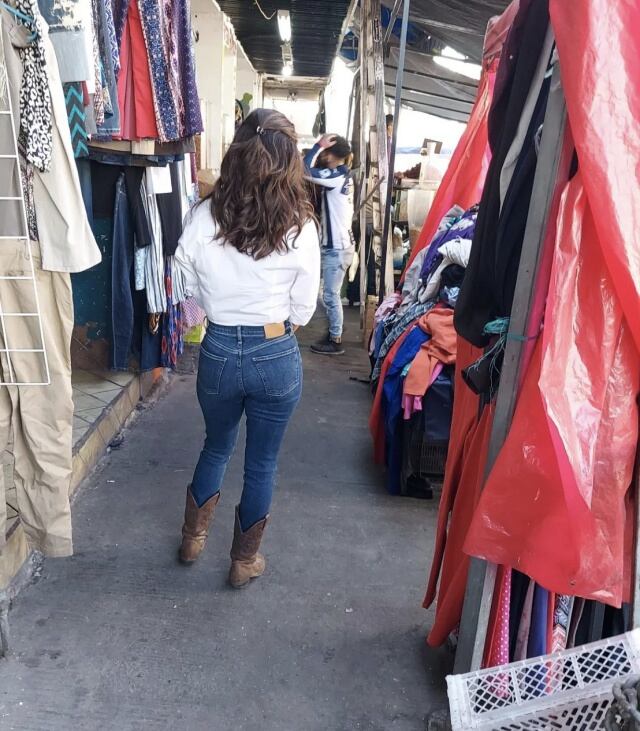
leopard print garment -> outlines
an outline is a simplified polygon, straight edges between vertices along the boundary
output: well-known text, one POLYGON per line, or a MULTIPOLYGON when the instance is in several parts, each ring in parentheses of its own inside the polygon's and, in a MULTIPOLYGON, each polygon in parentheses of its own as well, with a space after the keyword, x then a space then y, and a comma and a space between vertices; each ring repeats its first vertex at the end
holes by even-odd
POLYGON ((47 71, 43 30, 36 0, 15 0, 15 9, 35 20, 33 25, 27 25, 28 30, 36 33, 33 40, 26 48, 19 50, 23 68, 23 73, 20 91, 20 128, 25 145, 27 161, 41 171, 50 170, 53 143, 52 138, 52 113, 51 98, 47 71))

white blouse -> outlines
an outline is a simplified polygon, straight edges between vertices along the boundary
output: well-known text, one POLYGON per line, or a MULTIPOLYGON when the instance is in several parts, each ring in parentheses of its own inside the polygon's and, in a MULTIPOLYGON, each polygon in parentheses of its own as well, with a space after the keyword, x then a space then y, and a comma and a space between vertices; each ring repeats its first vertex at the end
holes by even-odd
POLYGON ((289 248, 286 253, 275 253, 257 261, 224 241, 215 239, 217 227, 208 202, 204 202, 193 209, 188 215, 175 257, 176 264, 183 274, 187 293, 194 298, 204 310, 210 322, 225 326, 257 326, 288 321, 297 326, 304 326, 310 321, 316 308, 320 281, 320 253, 318 232, 315 223, 311 221, 305 224, 295 242, 292 234, 288 237, 289 248))

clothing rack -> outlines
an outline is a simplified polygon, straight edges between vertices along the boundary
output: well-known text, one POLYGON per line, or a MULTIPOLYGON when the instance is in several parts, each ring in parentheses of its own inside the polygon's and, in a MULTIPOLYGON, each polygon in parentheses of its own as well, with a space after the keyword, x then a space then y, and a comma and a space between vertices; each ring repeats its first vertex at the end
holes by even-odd
MULTIPOLYGON (((31 248, 19 154, 15 122, 2 42, 0 37, 0 117, 7 117, 10 121, 13 149, 11 154, 5 153, 0 157, 15 161, 15 183, 18 187, 17 196, 0 196, 0 201, 11 201, 19 203, 22 230, 14 235, 0 235, 0 247, 2 240, 18 240, 24 242, 25 256, 28 262, 27 273, 23 275, 0 275, 0 333, 2 361, 2 372, 0 376, 0 385, 39 386, 50 385, 51 381, 49 366, 46 350, 35 268, 31 248), (31 284, 35 311, 23 312, 6 312, 2 300, 2 283, 9 281, 24 281, 31 284), (36 319, 39 342, 34 343, 32 348, 13 347, 6 327, 8 318, 36 319), (41 359, 41 367, 39 371, 43 378, 38 381, 21 381, 12 361, 12 355, 28 353, 41 359)), ((5 8, 25 22, 34 21, 5 3, 0 3, 5 8)))
MULTIPOLYGON (((557 211, 559 199, 558 183, 568 176, 569 156, 563 154, 567 116, 564 95, 561 85, 559 66, 555 59, 549 97, 544 120, 543 131, 537 162, 532 195, 529 208, 502 370, 495 405, 495 411, 484 473, 485 483, 493 467, 511 426, 519 389, 526 366, 526 344, 538 336, 540 312, 536 315, 534 300, 538 286, 544 286, 542 266, 545 250, 550 244, 547 234, 548 226, 557 211)), ((498 567, 474 556, 470 562, 453 673, 458 674, 480 669, 486 642, 498 567)))

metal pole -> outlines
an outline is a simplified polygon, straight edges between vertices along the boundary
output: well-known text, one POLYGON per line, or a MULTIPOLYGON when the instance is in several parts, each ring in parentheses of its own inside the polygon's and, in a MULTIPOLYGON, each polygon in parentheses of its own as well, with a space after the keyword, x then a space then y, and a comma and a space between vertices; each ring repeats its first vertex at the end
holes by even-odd
MULTIPOLYGON (((555 64, 543 127, 543 132, 534 179, 533 191, 529 207, 508 334, 515 336, 507 340, 484 474, 486 480, 493 467, 510 429, 522 377, 523 355, 526 340, 537 326, 531 319, 536 290, 540 284, 542 263, 544 256, 548 224, 556 212, 559 199, 558 179, 565 178, 568 171, 561 167, 565 135, 566 111, 564 96, 560 83, 559 67, 555 64)), ((496 576, 496 566, 473 557, 470 562, 454 668, 456 674, 480 669, 485 647, 496 576)))
MULTIPOLYGON (((369 131, 368 65, 368 39, 369 5, 368 0, 363 0, 361 12, 361 29, 358 48, 359 62, 360 105, 359 109, 360 115, 360 157, 359 161, 360 171, 360 185, 359 198, 361 202, 366 199, 368 192, 368 169, 369 153, 368 149, 369 131)), ((360 229, 360 316, 361 328, 366 336, 366 305, 368 290, 368 272, 369 252, 366 245, 367 239, 367 222, 366 207, 362 205, 359 213, 360 229)), ((373 246, 373 239, 370 243, 371 251, 373 246)), ((369 344, 365 343, 365 347, 369 344)))
POLYGON ((354 100, 356 96, 356 92, 357 84, 359 84, 359 78, 360 72, 358 68, 354 74, 349 102, 346 134, 345 136, 347 140, 351 142, 352 133, 354 118, 354 100))
POLYGON ((387 27, 384 39, 384 46, 386 47, 391 37, 395 23, 397 19, 401 5, 403 0, 396 0, 392 10, 388 26, 387 27))
MULTIPOLYGON (((381 279, 379 298, 380 303, 384 299, 385 291, 386 270, 389 264, 388 259, 388 248, 391 219, 391 209, 393 193, 393 182, 398 126, 401 108, 401 102, 404 66, 405 62, 410 5, 410 0, 404 0, 399 58, 396 79, 394 114, 394 124, 388 164, 388 180, 386 192, 386 203, 384 213, 383 235, 382 242, 382 259, 383 275, 381 279)), ((391 256, 391 268, 393 263, 391 256)))

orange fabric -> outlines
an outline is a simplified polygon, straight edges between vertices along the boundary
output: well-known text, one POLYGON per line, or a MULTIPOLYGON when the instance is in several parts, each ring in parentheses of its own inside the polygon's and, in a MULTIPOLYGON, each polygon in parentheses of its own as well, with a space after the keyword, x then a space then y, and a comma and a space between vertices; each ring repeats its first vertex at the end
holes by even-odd
POLYGON ((446 365, 455 363, 456 359, 457 335, 454 328, 453 321, 453 309, 436 307, 420 318, 418 325, 425 332, 431 335, 430 339, 422 345, 415 358, 404 381, 403 392, 405 396, 410 396, 423 397, 432 381, 433 371, 439 363, 446 365))

